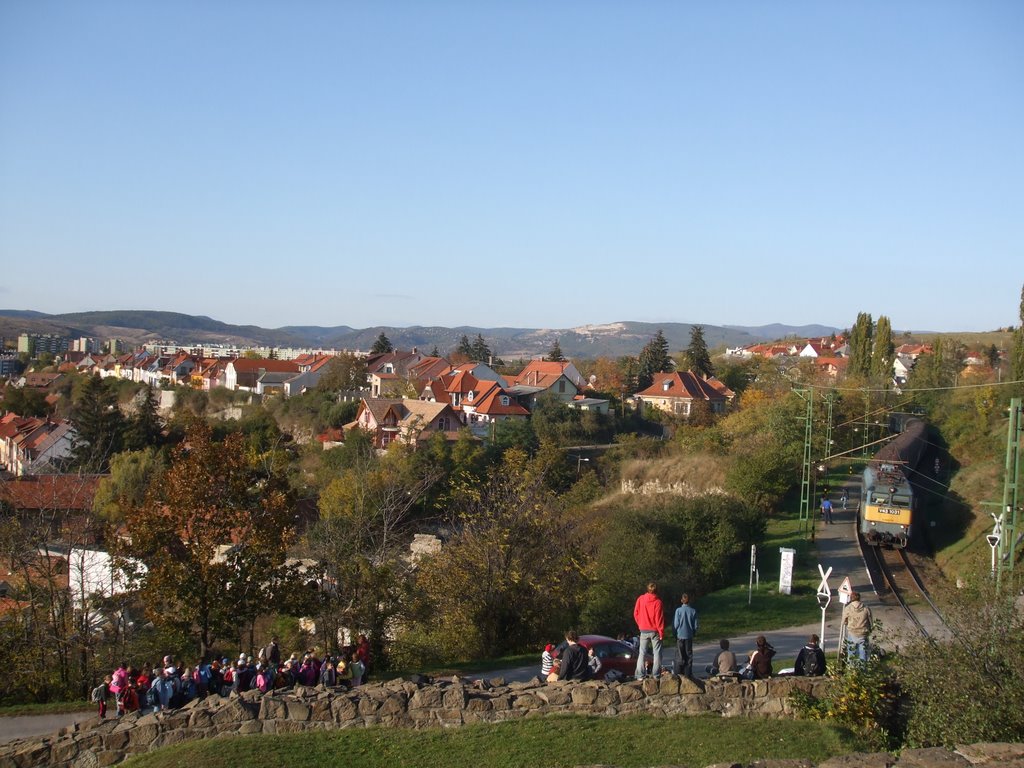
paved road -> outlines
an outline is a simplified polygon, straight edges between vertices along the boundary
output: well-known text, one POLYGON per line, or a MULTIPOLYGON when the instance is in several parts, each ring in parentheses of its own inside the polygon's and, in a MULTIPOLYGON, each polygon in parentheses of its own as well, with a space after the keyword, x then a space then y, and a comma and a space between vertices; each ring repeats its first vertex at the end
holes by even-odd
POLYGON ((77 712, 73 713, 6 717, 0 717, 0 744, 20 738, 43 735, 53 733, 70 724, 97 717, 96 712, 77 712))

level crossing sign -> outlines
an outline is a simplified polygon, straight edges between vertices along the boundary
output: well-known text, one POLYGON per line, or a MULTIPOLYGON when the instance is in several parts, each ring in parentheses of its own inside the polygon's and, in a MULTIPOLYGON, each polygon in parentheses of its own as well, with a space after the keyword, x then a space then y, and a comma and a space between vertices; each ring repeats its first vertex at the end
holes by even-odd
POLYGON ((830 566, 826 572, 820 563, 818 566, 822 579, 817 591, 817 596, 820 604, 824 609, 831 600, 832 591, 828 583, 828 579, 833 569, 830 566))
POLYGON ((851 597, 853 590, 849 577, 847 575, 838 590, 840 602, 845 605, 850 602, 851 597))

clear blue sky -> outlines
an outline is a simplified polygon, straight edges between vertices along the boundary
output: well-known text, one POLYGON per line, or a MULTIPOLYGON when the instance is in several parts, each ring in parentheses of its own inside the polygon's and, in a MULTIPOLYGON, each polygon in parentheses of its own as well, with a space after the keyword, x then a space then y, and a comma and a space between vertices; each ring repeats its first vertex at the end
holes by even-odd
POLYGON ((860 310, 889 316, 897 329, 982 330, 1017 323, 1024 257, 1024 1, 626 2, 397 2, 182 0, 176 2, 4 0, 0 4, 0 307, 57 312, 102 309, 163 309, 258 325, 450 325, 561 327, 625 320, 716 324, 822 323, 846 328, 860 310))

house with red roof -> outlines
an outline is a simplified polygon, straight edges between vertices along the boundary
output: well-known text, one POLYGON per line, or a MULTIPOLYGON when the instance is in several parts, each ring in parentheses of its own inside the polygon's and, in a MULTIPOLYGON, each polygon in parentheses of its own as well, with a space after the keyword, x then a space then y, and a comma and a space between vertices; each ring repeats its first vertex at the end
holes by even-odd
POLYGON ((257 386, 261 377, 268 373, 288 373, 293 375, 299 373, 299 367, 294 361, 265 358, 261 359, 254 359, 242 357, 230 360, 224 370, 224 386, 230 390, 240 390, 257 391, 257 386))
POLYGON ((395 441, 406 443, 414 446, 438 433, 445 435, 446 439, 456 440, 463 423, 459 415, 448 403, 430 402, 414 399, 362 398, 355 420, 345 426, 345 432, 356 427, 370 433, 375 448, 383 449, 395 441))
POLYGON ((634 398, 644 406, 653 407, 669 413, 686 417, 690 416, 694 403, 698 401, 706 402, 714 413, 722 413, 736 394, 716 377, 703 378, 691 371, 674 371, 669 373, 658 373, 653 378, 653 383, 647 388, 635 394, 634 398))
POLYGON ((539 397, 549 395, 567 403, 572 403, 586 385, 583 377, 571 362, 553 362, 542 360, 532 360, 513 378, 507 391, 529 410, 533 410, 539 397))

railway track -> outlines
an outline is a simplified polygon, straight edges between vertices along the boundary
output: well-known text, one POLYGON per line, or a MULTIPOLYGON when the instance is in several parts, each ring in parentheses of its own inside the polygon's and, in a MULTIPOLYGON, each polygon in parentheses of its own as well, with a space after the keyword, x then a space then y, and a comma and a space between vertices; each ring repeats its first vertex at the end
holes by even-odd
POLYGON ((934 635, 934 631, 930 632, 922 618, 922 612, 928 616, 927 623, 933 625, 936 618, 940 626, 945 626, 945 621, 903 549, 888 549, 883 547, 867 546, 861 542, 867 560, 875 565, 874 571, 881 576, 883 584, 875 586, 880 595, 887 593, 893 597, 911 622, 923 637, 930 638, 934 635), (926 607, 919 613, 922 602, 926 607))

